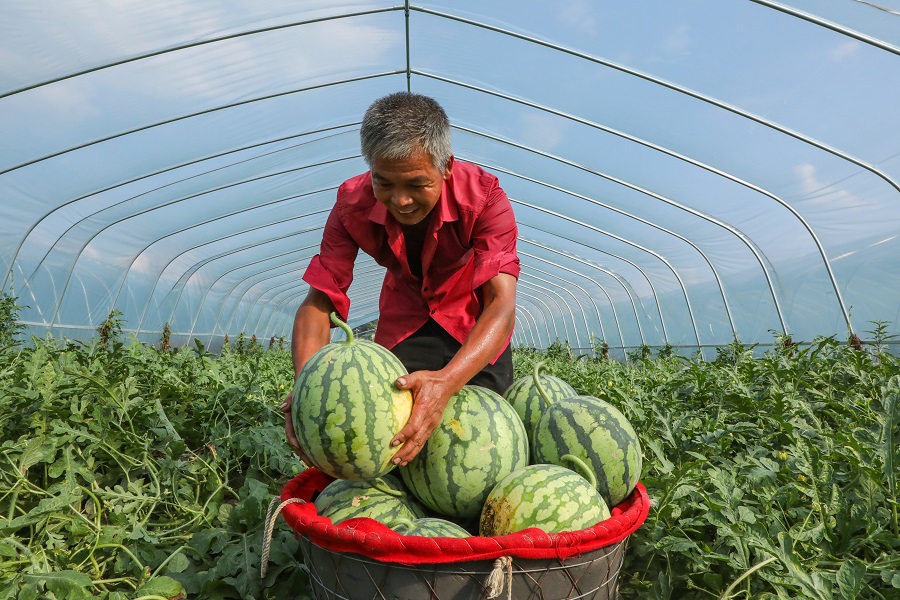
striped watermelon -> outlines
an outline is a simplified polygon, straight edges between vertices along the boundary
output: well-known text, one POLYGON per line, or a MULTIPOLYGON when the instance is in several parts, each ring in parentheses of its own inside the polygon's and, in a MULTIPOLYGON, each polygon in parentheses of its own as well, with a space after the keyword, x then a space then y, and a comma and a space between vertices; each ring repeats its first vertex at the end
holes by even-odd
POLYGON ((459 525, 450 521, 444 519, 433 517, 425 517, 413 520, 396 520, 391 524, 391 528, 405 536, 439 537, 460 538, 469 537, 470 533, 459 525))
POLYGON ((315 467, 335 478, 354 480, 370 480, 385 474, 395 467, 391 460, 400 447, 390 447, 391 438, 407 423, 412 407, 411 392, 397 389, 394 384, 396 379, 407 373, 399 359, 382 346, 368 341, 355 339, 350 328, 332 312, 331 320, 346 332, 347 341, 328 344, 316 352, 306 363, 295 380, 292 410, 293 425, 301 448, 315 467))
POLYGON ((518 379, 504 392, 503 396, 513 407, 524 423, 529 441, 530 441, 535 427, 543 411, 553 402, 577 395, 576 391, 567 383, 558 377, 544 374, 547 369, 547 361, 538 361, 534 366, 532 374, 518 379))
POLYGON ((498 394, 484 387, 467 385, 450 399, 439 424, 420 452, 408 465, 400 468, 400 474, 407 487, 425 506, 438 513, 456 520, 477 519, 483 504, 491 489, 501 478, 528 464, 528 441, 523 423, 510 404, 498 394))
POLYGON ((314 504, 319 515, 330 518, 336 525, 347 519, 362 517, 368 517, 388 525, 398 519, 414 520, 423 517, 425 513, 424 508, 404 491, 399 481, 390 474, 372 481, 356 481, 337 479, 329 484, 315 499, 314 504))
POLYGON ((549 464, 534 464, 514 472, 501 480, 492 490, 485 503, 481 516, 479 529, 482 536, 504 535, 532 527, 536 527, 548 533, 580 530, 594 525, 610 517, 609 508, 598 492, 590 469, 581 462, 581 470, 591 477, 587 479, 565 467, 549 464))
POLYGON ((537 425, 532 438, 535 462, 566 466, 561 458, 569 453, 584 461, 593 471, 596 477, 597 489, 610 507, 615 506, 631 493, 640 478, 642 463, 642 452, 638 436, 630 423, 620 411, 609 403, 595 397, 580 395, 556 402, 546 409, 537 425))

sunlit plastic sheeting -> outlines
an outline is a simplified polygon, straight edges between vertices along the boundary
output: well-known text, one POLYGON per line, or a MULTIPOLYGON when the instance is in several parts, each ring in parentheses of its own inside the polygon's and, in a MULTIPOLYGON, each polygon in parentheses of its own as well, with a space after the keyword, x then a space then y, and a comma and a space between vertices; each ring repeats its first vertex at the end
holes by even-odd
MULTIPOLYGON (((306 91, 402 68, 405 63, 404 41, 394 34, 404 28, 402 11, 317 21, 196 45, 179 45, 177 50, 167 51, 162 39, 155 39, 157 53, 145 53, 144 57, 120 65, 91 60, 93 70, 70 69, 79 75, 40 86, 46 80, 31 71, 24 71, 35 78, 23 87, 30 88, 2 98, 6 125, 13 131, 28 131, 30 135, 16 136, 15 152, 0 154, 0 169, 4 170, 75 148, 90 142, 175 122, 208 112, 223 113, 240 106, 258 106, 281 96, 304 95, 306 91)), ((20 57, 33 42, 16 45, 14 41, 36 34, 46 45, 34 54, 59 53, 59 35, 47 39, 33 22, 24 23, 6 22, 26 29, 9 31, 5 46, 14 56, 5 64, 25 70, 20 57)), ((84 41, 97 32, 101 37, 108 26, 106 14, 100 15, 96 3, 84 3, 92 8, 64 26, 66 31, 84 41)), ((152 38, 174 15, 158 9, 146 22, 131 16, 134 25, 143 28, 143 37, 152 38)), ((319 112, 334 114, 326 102, 340 91, 320 95, 319 112)), ((209 12, 215 3, 203 2, 196 6, 209 12)), ((54 17, 45 24, 58 31, 54 17)), ((302 19, 302 13, 290 17, 302 19)), ((42 6, 41 11, 53 12, 42 6)))
POLYGON ((602 322, 599 311, 591 298, 583 288, 549 271, 532 266, 527 263, 523 266, 524 276, 520 276, 520 280, 533 281, 549 290, 553 290, 570 309, 574 311, 573 320, 574 339, 568 337, 566 341, 578 348, 591 348, 597 339, 592 332, 601 331, 602 322), (593 314, 591 308, 595 309, 593 314))
MULTIPOLYGON (((263 210, 254 205, 290 201, 275 194, 311 195, 311 177, 290 173, 290 168, 316 170, 316 163, 351 159, 357 166, 322 179, 321 187, 334 191, 335 182, 362 170, 355 127, 370 99, 396 89, 403 78, 365 79, 383 74, 371 71, 372 61, 402 59, 392 38, 366 49, 367 41, 388 38, 403 18, 385 14, 321 20, 347 11, 331 4, 296 15, 269 9, 266 17, 252 16, 237 29, 221 22, 196 24, 198 38, 178 38, 164 7, 142 26, 142 43, 158 32, 160 47, 144 46, 125 38, 83 61, 90 64, 64 66, 40 59, 67 40, 40 35, 57 30, 36 12, 21 11, 3 23, 17 25, 9 41, 29 30, 29 42, 13 49, 17 52, 39 39, 46 44, 42 51, 5 63, 20 67, 29 60, 31 82, 4 77, 0 116, 8 145, 0 154, 0 184, 5 200, 18 211, 6 224, 2 254, 8 260, 4 280, 18 278, 20 294, 29 301, 28 322, 98 324, 114 307, 142 323, 148 310, 143 287, 154 288, 173 271, 172 238, 179 235, 206 242, 216 239, 230 201, 234 220, 258 221, 259 226, 278 223, 277 210, 263 210), (310 141, 343 136, 347 141, 309 151, 310 141), (319 51, 330 57, 328 62, 312 58, 319 51), (335 61, 340 53, 347 61, 343 69, 335 61), (260 25, 254 33, 246 28, 258 20, 260 25), (129 48, 117 55, 109 47, 129 48), (276 13, 288 21, 271 20, 276 13)), ((78 18, 69 33, 94 33, 97 25, 78 18)), ((178 255, 183 263, 198 254, 193 247, 178 255)), ((305 207, 294 205, 293 219, 304 218, 305 207)), ((106 25, 125 15, 106 15, 106 25)), ((184 302, 197 301, 189 293, 184 302)), ((114 37, 122 32, 101 32, 114 37)))
MULTIPOLYGON (((854 107, 865 106, 878 113, 892 112, 887 127, 897 130, 896 111, 889 110, 897 80, 885 85, 884 75, 897 72, 896 56, 829 29, 806 23, 768 7, 751 5, 735 9, 752 22, 779 28, 791 27, 792 36, 782 36, 772 45, 769 35, 747 37, 746 20, 721 21, 707 3, 660 4, 635 2, 628 8, 604 4, 580 20, 598 27, 602 18, 625 22, 624 13, 648 8, 662 19, 636 18, 610 35, 592 36, 580 37, 573 21, 560 31, 556 48, 534 42, 555 39, 551 29, 570 18, 535 7, 509 25, 508 14, 495 13, 490 30, 470 21, 472 12, 455 5, 435 9, 459 16, 459 21, 429 14, 421 19, 446 34, 436 39, 425 25, 416 29, 422 40, 440 40, 412 46, 428 82, 419 85, 445 91, 439 85, 451 86, 471 80, 465 90, 484 98, 459 102, 482 113, 494 97, 506 110, 488 110, 492 133, 571 159, 568 152, 590 148, 596 158, 577 163, 648 190, 678 183, 685 177, 717 179, 732 192, 707 194, 710 202, 703 204, 704 187, 690 187, 684 204, 710 215, 721 214, 758 248, 756 256, 778 261, 777 269, 800 269, 803 277, 769 277, 790 310, 783 319, 762 319, 755 301, 738 303, 750 323, 733 332, 743 339, 759 339, 760 329, 792 330, 806 339, 821 331, 846 332, 851 311, 860 323, 872 316, 864 293, 845 300, 848 290, 830 270, 835 256, 844 256, 843 247, 871 237, 871 243, 896 243, 890 235, 897 230, 896 183, 882 162, 897 154, 887 136, 874 133, 875 122, 854 107), (746 46, 719 48, 700 57, 719 69, 702 74, 693 70, 697 56, 675 53, 671 64, 642 65, 639 57, 660 41, 641 38, 665 23, 675 35, 679 23, 682 44, 719 44, 724 30, 740 27, 740 38, 759 51, 748 51, 746 46), (769 96, 781 105, 748 96, 751 89, 726 85, 736 78, 724 76, 724 68, 755 74, 754 85, 770 86, 769 96), (491 62, 461 61, 439 44, 465 36, 471 56, 491 48, 491 62), (572 143, 589 129, 603 134, 603 145, 572 143), (521 77, 527 66, 553 63, 539 78, 521 77), (854 219, 883 222, 847 228, 844 218, 852 211, 854 219), (840 80, 855 82, 848 94, 831 94, 840 80), (849 120, 821 118, 828 114, 851 114, 849 120), (683 83, 672 84, 666 73, 678 74, 683 83), (797 102, 785 103, 785 87, 797 102), (525 140, 516 132, 528 132, 535 140, 525 140), (844 236, 824 236, 831 230, 841 231, 844 236), (615 33, 628 32, 628 40, 620 40, 615 33), (808 84, 797 90, 796 77, 808 84), (611 53, 610 40, 620 44, 611 53), (883 70, 862 67, 884 65, 883 70)), ((746 261, 731 263, 739 284, 747 279, 746 261)), ((541 169, 541 179, 557 174, 559 169, 541 169)), ((678 199, 685 195, 674 190, 663 194, 678 199)))
MULTIPOLYGON (((0 266, 3 287, 19 294, 32 332, 88 339, 111 310, 122 310, 126 328, 152 343, 168 323, 174 344, 198 339, 216 348, 227 335, 289 336, 294 312, 309 288, 299 279, 316 246, 340 181, 366 169, 358 149, 358 121, 372 99, 406 87, 438 98, 453 122, 455 154, 497 173, 517 212, 522 266, 515 343, 542 347, 561 339, 578 348, 606 342, 615 356, 644 345, 707 348, 734 340, 763 344, 782 331, 798 339, 872 331, 874 321, 891 322, 889 333, 900 332, 900 201, 900 113, 894 108, 900 87, 897 10, 874 3, 843 0, 636 2, 428 2, 390 5, 331 2, 165 1, 146 6, 79 1, 0 5, 0 199, 0 266)), ((351 290, 351 327, 376 319, 383 269, 361 258, 351 290)))
MULTIPOLYGON (((4 5, 0 11, 3 18, 0 30, 15 50, 8 53, 4 63, 2 92, 34 85, 36 81, 45 81, 165 52, 203 44, 237 42, 245 52, 244 59, 262 61, 263 57, 255 57, 245 45, 253 44, 261 35, 299 29, 306 39, 294 40, 299 46, 290 56, 303 63, 311 62, 316 49, 332 50, 335 36, 349 46, 359 42, 359 37, 348 34, 367 32, 374 24, 369 18, 353 24, 328 21, 334 17, 371 14, 380 9, 376 5, 336 0, 306 0, 300 4, 292 0, 270 0, 264 3, 245 1, 239 2, 160 0, 151 7, 132 3, 101 3, 91 0, 55 0, 36 5, 4 5), (324 20, 330 29, 310 30, 306 25, 324 20)), ((271 67, 302 68, 281 61, 288 57, 273 52, 271 67)), ((398 43, 385 38, 385 47, 398 43)), ((192 65, 181 65, 184 70, 192 65)))
POLYGON ((794 0, 775 2, 768 0, 752 0, 764 6, 804 19, 821 26, 835 29, 856 40, 892 51, 900 47, 900 31, 894 17, 900 16, 900 8, 895 3, 861 0, 794 0))
POLYGON ((578 348, 582 346, 577 331, 578 325, 575 321, 575 314, 569 304, 555 290, 533 283, 527 276, 519 279, 517 292, 530 293, 535 297, 542 298, 539 302, 547 309, 553 324, 555 341, 567 342, 572 346, 578 348))
POLYGON ((522 292, 517 292, 517 305, 521 310, 521 314, 526 315, 531 330, 535 348, 545 348, 560 338, 555 328, 551 329, 552 322, 549 320, 545 305, 539 303, 537 298, 531 293, 526 291, 522 292))

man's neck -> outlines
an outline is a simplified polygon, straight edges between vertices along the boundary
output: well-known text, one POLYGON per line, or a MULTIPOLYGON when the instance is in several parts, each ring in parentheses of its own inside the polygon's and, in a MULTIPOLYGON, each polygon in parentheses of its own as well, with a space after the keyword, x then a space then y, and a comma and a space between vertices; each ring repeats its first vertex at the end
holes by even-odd
POLYGON ((432 217, 433 211, 417 223, 412 225, 400 224, 401 228, 405 235, 422 236, 427 230, 432 217))

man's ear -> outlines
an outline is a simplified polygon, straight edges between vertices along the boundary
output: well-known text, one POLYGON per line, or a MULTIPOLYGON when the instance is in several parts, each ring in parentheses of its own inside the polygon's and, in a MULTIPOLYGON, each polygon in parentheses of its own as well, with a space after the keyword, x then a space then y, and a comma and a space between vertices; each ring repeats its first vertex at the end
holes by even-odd
POLYGON ((452 175, 452 168, 454 161, 454 157, 451 153, 443 174, 443 180, 449 180, 452 175))

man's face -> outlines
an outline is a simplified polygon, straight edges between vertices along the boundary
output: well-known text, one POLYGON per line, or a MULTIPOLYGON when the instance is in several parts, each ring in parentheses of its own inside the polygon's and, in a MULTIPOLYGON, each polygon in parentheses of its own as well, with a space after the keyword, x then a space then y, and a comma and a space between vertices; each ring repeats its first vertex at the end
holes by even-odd
POLYGON ((423 150, 403 159, 392 160, 374 157, 371 164, 371 179, 376 199, 384 205, 397 221, 403 225, 413 225, 421 222, 432 210, 440 199, 443 181, 450 179, 453 157, 448 163, 447 167, 443 172, 434 165, 430 156, 423 150))

